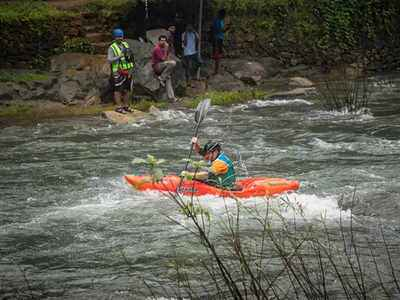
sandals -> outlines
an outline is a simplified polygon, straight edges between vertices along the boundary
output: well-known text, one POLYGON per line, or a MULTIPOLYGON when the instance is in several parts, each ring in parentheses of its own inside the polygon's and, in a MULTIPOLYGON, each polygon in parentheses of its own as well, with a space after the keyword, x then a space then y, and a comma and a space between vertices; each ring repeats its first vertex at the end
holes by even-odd
POLYGON ((122 108, 125 112, 130 113, 134 112, 134 110, 128 106, 124 106, 126 107, 122 107, 122 108))
POLYGON ((115 113, 116 112, 123 114, 126 114, 127 112, 123 107, 119 107, 115 109, 115 113))

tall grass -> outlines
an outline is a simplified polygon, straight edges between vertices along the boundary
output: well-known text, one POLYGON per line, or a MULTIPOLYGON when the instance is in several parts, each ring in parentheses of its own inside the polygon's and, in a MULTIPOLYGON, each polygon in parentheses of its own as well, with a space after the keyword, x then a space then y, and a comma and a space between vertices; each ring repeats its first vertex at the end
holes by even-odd
MULTIPOLYGON (((395 246, 400 247, 400 242, 398 238, 388 243, 388 229, 380 224, 379 231, 365 235, 362 228, 357 228, 353 215, 346 219, 340 218, 339 224, 334 225, 322 217, 311 222, 304 217, 301 207, 291 204, 285 199, 271 201, 266 199, 264 206, 250 208, 237 201, 233 209, 226 207, 225 217, 211 223, 208 210, 202 207, 200 202, 193 198, 188 202, 179 196, 170 194, 169 198, 175 202, 190 223, 174 221, 189 230, 198 240, 198 246, 203 248, 203 255, 195 266, 189 259, 187 266, 184 260, 178 259, 175 264, 176 276, 175 288, 179 287, 179 296, 183 298, 196 299, 202 298, 223 299, 390 299, 400 292, 399 284, 400 272, 398 265, 400 261, 399 253, 394 252, 395 246), (223 229, 222 233, 216 233, 215 226, 223 229), (274 201, 281 201, 280 206, 272 205, 274 201), (291 212, 292 218, 287 219, 288 211, 291 212)), ((148 284, 156 295, 160 287, 148 284)))
MULTIPOLYGON (((154 299, 159 296, 194 299, 390 299, 400 294, 400 250, 400 235, 382 224, 366 227, 359 225, 351 210, 357 201, 355 192, 349 204, 350 210, 344 218, 341 212, 338 221, 328 220, 324 215, 312 220, 308 219, 302 206, 286 197, 267 199, 261 204, 250 206, 236 199, 225 203, 225 209, 222 216, 215 216, 194 196, 184 198, 178 193, 169 192, 164 195, 177 206, 184 219, 168 217, 171 221, 185 229, 198 243, 188 242, 192 248, 196 248, 196 257, 185 258, 178 256, 170 268, 176 273, 169 283, 157 284, 153 281, 144 281, 154 299)), ((227 199, 216 199, 216 201, 224 201, 227 199)), ((200 169, 194 165, 196 172, 200 169)))
POLYGON ((328 79, 317 85, 317 95, 326 110, 333 111, 356 113, 365 111, 368 107, 370 95, 369 87, 370 83, 368 79, 364 74, 356 77, 346 74, 345 70, 342 70, 340 78, 328 79))

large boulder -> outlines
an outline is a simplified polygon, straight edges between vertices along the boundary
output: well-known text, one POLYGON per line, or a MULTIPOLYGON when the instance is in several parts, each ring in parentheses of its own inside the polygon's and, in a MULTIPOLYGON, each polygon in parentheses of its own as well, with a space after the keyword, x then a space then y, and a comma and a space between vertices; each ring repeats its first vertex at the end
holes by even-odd
POLYGON ((254 61, 250 61, 239 59, 226 59, 223 63, 225 70, 231 74, 236 78, 242 81, 247 84, 252 85, 258 85, 264 77, 266 72, 264 67, 259 63, 254 61))
POLYGON ((79 53, 66 53, 51 57, 51 71, 58 74, 58 80, 55 88, 48 91, 54 95, 55 90, 59 92, 55 96, 56 100, 68 103, 78 100, 83 101, 87 100, 89 93, 94 94, 106 94, 109 89, 109 84, 110 68, 105 55, 94 55, 79 53))
POLYGON ((245 90, 246 88, 245 84, 241 81, 229 73, 225 72, 222 73, 218 74, 217 74, 210 77, 208 81, 208 89, 218 91, 236 91, 245 90))
POLYGON ((264 76, 266 77, 264 78, 269 78, 273 77, 278 74, 281 70, 282 69, 282 65, 280 61, 274 58, 270 57, 261 57, 256 59, 258 63, 260 63, 264 68, 265 72, 264 76))
POLYGON ((160 35, 163 35, 168 36, 169 33, 168 30, 164 29, 151 29, 153 30, 148 30, 146 33, 146 39, 151 43, 154 45, 158 42, 158 39, 160 35))

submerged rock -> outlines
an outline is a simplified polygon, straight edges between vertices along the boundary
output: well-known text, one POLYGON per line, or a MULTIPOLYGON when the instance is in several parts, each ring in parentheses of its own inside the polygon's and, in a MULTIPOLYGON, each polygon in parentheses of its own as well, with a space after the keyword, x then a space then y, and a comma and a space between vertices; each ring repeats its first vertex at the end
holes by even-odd
POLYGON ((308 79, 303 77, 292 77, 290 78, 289 79, 289 86, 298 87, 310 87, 314 86, 314 83, 308 79))
POLYGON ((107 119, 111 122, 117 124, 129 124, 137 122, 142 120, 146 118, 149 114, 136 110, 135 109, 133 113, 122 114, 114 111, 106 111, 102 113, 102 116, 107 119))

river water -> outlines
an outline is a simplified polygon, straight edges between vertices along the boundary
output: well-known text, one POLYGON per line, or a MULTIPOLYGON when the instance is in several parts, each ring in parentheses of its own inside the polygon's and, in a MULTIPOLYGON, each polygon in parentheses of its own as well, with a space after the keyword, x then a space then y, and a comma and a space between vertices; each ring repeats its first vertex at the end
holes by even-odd
MULTIPOLYGON (((168 261, 177 253, 192 253, 195 249, 185 248, 182 243, 189 238, 185 230, 169 221, 168 217, 181 217, 174 203, 156 193, 142 193, 132 190, 123 180, 123 175, 145 173, 145 166, 133 166, 130 162, 135 158, 143 158, 150 154, 168 161, 164 168, 166 173, 180 171, 185 164, 180 160, 188 155, 193 127, 193 111, 164 111, 157 119, 129 125, 112 125, 97 116, 64 120, 51 120, 28 126, 13 126, 0 129, 0 283, 0 297, 24 295, 46 298, 81 299, 116 299, 135 298, 136 291, 144 286, 139 279, 149 277, 161 280, 168 271, 168 261)), ((399 235, 400 183, 400 82, 394 79, 376 78, 368 112, 354 115, 324 111, 321 106, 305 99, 255 100, 248 103, 227 108, 212 107, 200 130, 200 143, 210 139, 222 141, 225 151, 241 158, 240 175, 280 177, 301 180, 301 190, 286 196, 302 207, 306 217, 312 220, 323 216, 334 221, 349 215, 348 202, 357 201, 352 213, 359 219, 380 222, 388 226, 394 236, 399 235)), ((217 217, 224 214, 226 202, 212 197, 203 197, 200 201, 217 217)), ((249 206, 262 203, 261 199, 248 199, 249 206)))

